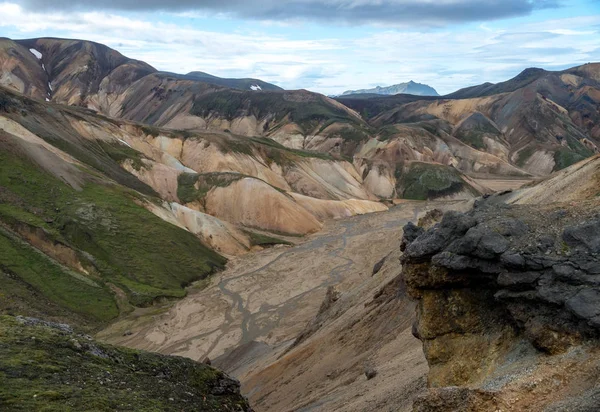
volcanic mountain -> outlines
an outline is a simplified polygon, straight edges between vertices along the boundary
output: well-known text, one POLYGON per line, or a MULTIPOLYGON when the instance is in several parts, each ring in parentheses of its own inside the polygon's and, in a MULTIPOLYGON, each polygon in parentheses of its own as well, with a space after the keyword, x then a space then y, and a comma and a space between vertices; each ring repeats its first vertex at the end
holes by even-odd
POLYGON ((349 95, 362 94, 387 95, 406 94, 421 96, 440 96, 435 89, 425 84, 417 83, 411 80, 411 81, 384 87, 379 86, 369 89, 349 90, 342 93, 343 96, 349 95))
MULTIPOLYGON (((61 39, 33 39, 20 41, 2 40, 3 73, 0 82, 32 97, 58 103, 84 106, 110 116, 170 129, 230 131, 238 135, 268 137, 290 148, 316 151, 350 158, 365 178, 368 189, 381 198, 424 196, 406 188, 414 162, 424 163, 442 177, 444 192, 452 193, 453 172, 436 165, 453 167, 460 173, 477 178, 494 176, 527 177, 531 175, 547 175, 598 151, 597 109, 598 95, 598 67, 591 64, 559 72, 528 69, 514 79, 495 85, 486 84, 462 90, 442 98, 402 95, 379 97, 370 95, 341 97, 336 101, 308 91, 284 91, 254 79, 243 80, 219 79, 198 71, 183 75, 159 72, 143 62, 129 59, 111 49, 95 43, 61 39)), ((437 191, 434 177, 425 183, 437 191)))
MULTIPOLYGON (((422 410, 435 410, 437 396, 462 396, 491 405, 514 401, 527 410, 529 398, 514 399, 510 390, 490 395, 488 390, 503 387, 494 367, 515 368, 513 353, 538 366, 539 350, 567 350, 597 335, 597 292, 593 287, 597 263, 597 193, 599 129, 600 64, 590 64, 559 72, 531 69, 504 83, 472 87, 444 97, 356 95, 334 99, 304 90, 283 90, 256 79, 222 79, 196 72, 183 75, 163 72, 102 45, 86 41, 43 38, 0 42, 0 313, 10 315, 0 318, 0 409, 47 407, 63 411, 65 404, 111 410, 141 398, 147 408, 191 410, 204 401, 206 410, 249 409, 235 382, 208 366, 100 344, 84 334, 104 330, 98 336, 116 343, 191 357, 215 353, 217 364, 241 377, 255 404, 264 409, 318 407, 328 402, 333 409, 373 407, 369 398, 346 397, 359 387, 373 392, 378 405, 406 408, 425 385, 426 361, 431 364, 431 385, 481 385, 482 392, 431 391, 421 402, 422 410), (396 386, 375 380, 369 362, 389 365, 380 376, 402 377, 403 396, 393 396, 396 386), (427 361, 410 336, 413 304, 408 295, 421 300, 416 334, 426 345, 427 361), (499 179, 509 187, 531 183, 518 191, 482 198, 499 179), (464 325, 454 319, 465 303, 474 322, 464 325), (467 211, 473 203, 478 207, 464 215, 451 214, 438 223, 442 209, 467 211), (412 273, 400 274, 400 247, 411 248, 403 258, 412 273), (527 267, 516 258, 499 256, 510 248, 519 248, 527 267), (422 228, 407 226, 401 243, 402 225, 423 216, 422 228), (460 358, 470 341, 478 345, 472 358, 460 358), (556 197, 578 204, 545 206, 556 197), (463 378, 462 370, 475 371, 478 382, 463 378), (447 338, 451 352, 435 350, 447 338), (70 383, 79 385, 82 397, 76 399, 70 383), (438 324, 424 316, 442 312, 438 324), (520 216, 525 220, 506 226, 501 223, 520 216), (420 283, 419 270, 426 270, 428 283, 420 283), (389 213, 383 213, 394 203, 404 203, 389 213), (361 384, 366 369, 371 386, 361 384)), ((583 368, 563 398, 580 395, 577 384, 598 371, 583 368)), ((567 369, 592 353, 586 347, 572 358, 555 358, 567 369)), ((549 393, 554 378, 543 371, 541 390, 549 393)), ((515 374, 511 383, 521 391, 528 386, 515 374)))

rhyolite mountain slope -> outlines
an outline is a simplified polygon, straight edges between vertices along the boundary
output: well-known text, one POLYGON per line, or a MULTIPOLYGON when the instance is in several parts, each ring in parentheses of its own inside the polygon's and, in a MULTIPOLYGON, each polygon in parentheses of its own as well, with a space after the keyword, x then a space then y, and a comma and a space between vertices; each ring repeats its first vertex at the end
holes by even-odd
POLYGON ((4 411, 114 411, 118 410, 203 411, 251 411, 248 401, 240 394, 238 382, 210 366, 186 359, 115 347, 96 342, 90 336, 79 334, 67 325, 52 323, 32 318, 5 316, 0 314, 0 409, 4 411))
POLYGON ((415 82, 411 80, 411 81, 383 87, 379 86, 370 89, 350 90, 343 92, 342 96, 348 95, 363 94, 390 95, 403 94, 407 94, 421 96, 440 96, 435 89, 425 84, 415 82))
POLYGON ((598 152, 598 104, 600 100, 599 64, 589 64, 559 72, 552 72, 539 69, 528 69, 515 78, 495 85, 488 84, 464 90, 436 99, 414 99, 391 97, 360 99, 356 98, 338 99, 343 103, 367 117, 371 125, 380 129, 380 135, 394 137, 395 132, 389 125, 404 125, 423 128, 444 139, 452 147, 450 151, 459 162, 457 168, 468 173, 486 171, 477 164, 483 153, 499 159, 493 161, 494 167, 505 167, 506 163, 528 173, 542 176, 561 169, 598 152), (464 157, 466 150, 456 143, 461 143, 476 151, 477 162, 464 157))
POLYGON ((302 235, 320 230, 325 220, 388 209, 364 188, 360 175, 349 162, 326 155, 288 149, 268 139, 242 138, 227 134, 173 132, 100 116, 86 109, 52 104, 28 98, 0 87, 0 277, 3 284, 0 311, 75 323, 92 330, 137 306, 146 306, 164 297, 175 298, 184 296, 186 286, 222 268, 227 260, 222 255, 231 256, 285 242, 268 233, 302 235))
MULTIPOLYGON (((304 91, 263 90, 239 90, 199 81, 201 74, 181 75, 157 72, 149 66, 126 58, 115 51, 95 43, 49 39, 34 39, 15 42, 7 39, 2 42, 5 51, 0 57, 7 61, 3 83, 27 95, 43 100, 47 98, 53 102, 85 106, 112 117, 127 119, 170 129, 196 131, 226 131, 245 136, 267 137, 291 148, 329 153, 339 157, 352 158, 358 152, 368 150, 364 145, 371 140, 372 129, 358 114, 334 100, 318 94, 304 91), (31 52, 30 48, 42 54, 40 60, 31 52), (88 67, 83 74, 81 67, 88 67)), ((369 161, 373 154, 368 153, 366 162, 362 153, 354 166, 361 178, 368 177, 365 188, 377 198, 403 197, 404 188, 396 177, 405 171, 409 172, 412 166, 403 162, 407 157, 405 153, 390 160, 384 171, 379 160, 369 161)), ((456 181, 455 173, 433 164, 442 179, 427 190, 417 190, 419 198, 445 196, 470 197, 484 190, 461 176, 456 181)), ((436 161, 435 156, 417 160, 436 161)), ((370 198, 360 193, 354 198, 370 198)))
MULTIPOLYGON (((34 39, 21 41, 1 40, 4 53, 0 53, 0 59, 5 59, 3 84, 29 96, 58 103, 83 106, 112 117, 131 120, 173 130, 224 132, 254 138, 268 138, 272 147, 274 141, 292 149, 316 151, 339 158, 352 159, 371 139, 372 129, 356 112, 330 98, 303 90, 295 91, 274 90, 261 86, 261 90, 243 90, 225 87, 199 80, 204 74, 180 75, 158 72, 143 63, 125 58, 117 52, 96 43, 55 39, 34 39)), ((412 169, 410 162, 403 164, 406 156, 403 152, 396 160, 392 158, 384 172, 378 159, 371 163, 361 155, 359 160, 352 165, 344 164, 345 173, 353 174, 354 186, 363 184, 364 190, 347 192, 355 199, 388 199, 404 196, 405 188, 396 176, 412 169)), ((437 197, 471 197, 485 190, 458 172, 434 164, 435 174, 439 176, 430 188, 413 191, 418 198, 437 197)), ((264 161, 256 170, 244 172, 249 159, 229 158, 226 164, 218 164, 213 158, 210 172, 235 171, 263 178, 281 189, 288 190, 287 186, 265 175, 264 161)), ((335 201, 339 197, 314 193, 314 189, 307 186, 306 179, 290 176, 288 181, 303 187, 298 193, 335 201)), ((315 173, 321 178, 337 179, 322 168, 315 173)), ((436 161, 432 158, 417 159, 425 162, 436 161)), ((173 148, 170 154, 175 155, 177 149, 173 148)), ((257 140, 250 139, 250 145, 257 140)))
MULTIPOLYGON (((78 40, 43 38, 13 41, 9 39, 0 40, 0 61, 3 73, 0 77, 0 83, 31 97, 58 103, 88 107, 110 116, 178 129, 228 129, 238 134, 258 136, 286 125, 289 134, 308 135, 334 124, 331 120, 337 119, 345 123, 360 125, 363 121, 350 110, 334 101, 317 94, 304 91, 284 92, 276 86, 254 79, 223 79, 200 72, 192 72, 185 75, 161 72, 142 62, 126 58, 116 51, 97 43, 78 40), (244 92, 256 92, 259 96, 248 95, 244 92), (267 91, 278 92, 270 95, 267 91)), ((346 131, 336 129, 336 133, 343 135, 346 131)))
POLYGON ((199 131, 224 131, 247 137, 267 137, 289 148, 315 151, 349 159, 365 181, 365 188, 380 199, 400 198, 469 197, 486 190, 469 178, 498 178, 527 179, 533 176, 544 176, 598 152, 597 104, 599 100, 598 65, 590 64, 560 72, 528 69, 514 79, 495 85, 485 85, 443 97, 353 95, 335 100, 308 91, 258 90, 243 90, 200 81, 205 75, 201 73, 182 75, 158 72, 143 63, 125 58, 112 49, 89 42, 51 39, 34 39, 23 41, 3 40, 0 59, 9 62, 3 65, 2 83, 39 99, 48 98, 56 103, 82 105, 109 116, 176 130, 199 131), (425 179, 424 184, 433 190, 406 190, 413 168, 433 170, 440 179, 425 179), (41 61, 32 53, 29 47, 41 53, 41 61), (86 64, 74 64, 68 62, 80 60, 86 64), (48 97, 48 81, 53 89, 48 97), (457 174, 463 183, 455 184, 457 174))

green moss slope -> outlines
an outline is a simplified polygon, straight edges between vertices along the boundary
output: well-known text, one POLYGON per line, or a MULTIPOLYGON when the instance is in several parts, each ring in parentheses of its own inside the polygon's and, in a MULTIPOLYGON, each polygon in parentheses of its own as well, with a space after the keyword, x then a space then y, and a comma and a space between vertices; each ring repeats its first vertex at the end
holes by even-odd
POLYGON ((481 195, 474 188, 465 182, 461 175, 461 173, 452 167, 443 165, 417 162, 413 162, 408 165, 406 169, 398 176, 397 185, 397 190, 401 198, 419 200, 425 200, 448 196, 455 194, 464 190, 471 191, 474 196, 481 195))
POLYGON ((250 411, 249 405, 239 392, 239 384, 214 368, 188 359, 161 355, 100 344, 83 335, 74 334, 68 326, 52 324, 31 319, 0 316, 0 411, 86 412, 117 411, 250 411))
MULTIPOLYGON (((0 220, 3 230, 0 234, 0 281, 12 278, 15 294, 31 301, 41 297, 51 305, 80 315, 92 322, 104 322, 118 315, 116 308, 117 299, 110 290, 116 287, 124 292, 133 305, 145 305, 160 297, 181 297, 185 295, 185 286, 223 267, 225 259, 200 243, 195 236, 158 218, 139 204, 147 200, 139 193, 119 185, 104 183, 82 170, 86 180, 81 191, 77 191, 44 171, 25 158, 7 149, 0 152, 0 220), (40 231, 47 243, 74 251, 82 268, 72 267, 68 270, 15 236, 24 229, 40 231)), ((12 305, 20 313, 31 304, 12 305)))
POLYGON ((203 117, 214 115, 231 120, 239 116, 253 115, 258 119, 270 118, 272 123, 277 123, 287 117, 290 121, 299 125, 305 133, 310 133, 324 123, 339 122, 353 124, 359 123, 344 110, 328 102, 320 96, 306 92, 271 92, 228 90, 220 90, 196 98, 191 109, 191 114, 203 117))

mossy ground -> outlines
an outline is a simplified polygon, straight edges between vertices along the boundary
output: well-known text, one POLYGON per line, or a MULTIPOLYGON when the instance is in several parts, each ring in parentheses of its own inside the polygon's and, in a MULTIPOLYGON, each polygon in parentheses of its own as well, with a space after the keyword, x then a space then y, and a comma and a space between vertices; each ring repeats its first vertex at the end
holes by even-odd
POLYGON ((478 195, 462 178, 459 171, 451 167, 443 165, 415 162, 408 165, 407 170, 400 174, 397 183, 397 189, 402 198, 418 200, 424 200, 451 195, 459 192, 465 189, 472 190, 474 195, 478 195))
MULTIPOLYGON (((21 308, 17 300, 25 299, 32 309, 40 305, 39 296, 31 295, 27 289, 31 288, 47 301, 52 302, 57 306, 89 318, 102 322, 108 321, 119 314, 116 304, 110 291, 92 280, 86 281, 84 277, 61 265, 6 230, 0 227, 0 272, 4 275, 0 278, 2 283, 0 310, 13 311, 29 310, 30 308, 21 308)), ((50 308, 48 315, 61 315, 51 308, 41 306, 37 312, 43 312, 50 308)))
POLYGON ((486 132, 481 130, 476 129, 472 129, 459 134, 456 137, 464 143, 478 150, 484 150, 486 147, 483 137, 486 135, 486 132))
POLYGON ((206 117, 210 115, 216 115, 231 120, 239 116, 254 115, 258 120, 271 116, 274 122, 278 122, 288 117, 290 121, 297 124, 307 133, 311 132, 322 123, 337 119, 342 122, 356 122, 346 111, 328 103, 319 97, 311 96, 301 101, 287 98, 284 92, 279 93, 231 90, 222 90, 217 92, 205 95, 196 99, 191 110, 191 114, 206 117))
POLYGON ((195 201, 203 202, 206 195, 213 187, 226 187, 239 180, 247 176, 246 175, 230 172, 213 172, 211 173, 196 174, 194 173, 183 173, 178 176, 178 197, 182 203, 189 203, 195 201))
POLYGON ((554 154, 555 165, 554 170, 556 171, 570 166, 593 155, 594 153, 577 140, 567 135, 566 142, 567 140, 567 146, 559 149, 554 154))
POLYGON ((527 147, 518 152, 518 156, 516 161, 516 165, 520 167, 523 167, 527 161, 533 154, 536 150, 534 147, 530 146, 527 147))
MULTIPOLYGON (((102 182, 88 173, 82 190, 78 191, 39 169, 32 162, 5 149, 0 154, 0 221, 5 228, 0 237, 0 270, 11 278, 15 294, 22 297, 24 290, 30 290, 29 299, 40 296, 54 306, 79 314, 93 323, 106 321, 117 316, 115 299, 109 289, 109 284, 115 285, 126 293, 130 302, 135 305, 147 305, 158 297, 181 297, 185 295, 185 286, 223 267, 225 259, 201 244, 195 236, 158 218, 138 204, 146 199, 139 193, 119 185, 102 182), (49 241, 73 249, 88 274, 79 273, 60 265, 10 234, 20 225, 42 230, 49 241)), ((22 311, 30 305, 24 304, 15 306, 22 311)))
POLYGON ((45 411, 50 412, 121 411, 245 411, 249 409, 247 402, 238 392, 238 387, 221 372, 209 366, 187 359, 154 354, 96 343, 88 337, 71 333, 67 328, 51 327, 32 321, 6 316, 0 316, 0 411, 45 411))
POLYGON ((271 236, 251 231, 244 231, 249 237, 250 242, 252 246, 261 246, 265 247, 268 246, 272 246, 280 244, 285 245, 293 245, 290 242, 271 236))

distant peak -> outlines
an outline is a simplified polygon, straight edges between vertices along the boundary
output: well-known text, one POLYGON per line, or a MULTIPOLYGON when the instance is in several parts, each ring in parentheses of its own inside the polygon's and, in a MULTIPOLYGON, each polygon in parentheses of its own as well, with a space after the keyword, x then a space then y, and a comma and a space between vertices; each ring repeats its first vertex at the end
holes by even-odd
POLYGON ((354 90, 350 90, 343 93, 343 95, 356 94, 379 94, 384 95, 407 94, 422 96, 440 96, 435 89, 425 84, 418 83, 411 80, 407 82, 384 87, 378 86, 370 89, 354 90))

